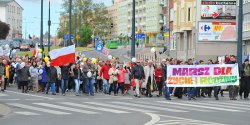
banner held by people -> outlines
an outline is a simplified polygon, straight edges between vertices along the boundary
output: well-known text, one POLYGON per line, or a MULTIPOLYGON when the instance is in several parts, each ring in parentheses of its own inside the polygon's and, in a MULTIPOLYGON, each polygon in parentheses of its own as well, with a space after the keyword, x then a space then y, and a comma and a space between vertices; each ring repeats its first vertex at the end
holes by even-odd
POLYGON ((239 85, 239 75, 238 64, 224 64, 220 65, 171 65, 167 67, 167 80, 166 82, 168 87, 207 87, 220 86, 235 85, 239 85))
POLYGON ((50 58, 51 60, 50 65, 53 66, 61 66, 71 63, 75 62, 75 45, 72 45, 70 46, 58 49, 53 50, 49 52, 50 58))

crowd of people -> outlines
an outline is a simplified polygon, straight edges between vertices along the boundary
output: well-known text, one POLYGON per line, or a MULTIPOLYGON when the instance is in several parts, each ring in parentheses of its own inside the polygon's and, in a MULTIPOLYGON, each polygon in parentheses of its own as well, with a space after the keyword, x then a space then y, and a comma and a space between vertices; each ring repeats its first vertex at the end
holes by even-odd
MULTIPOLYGON (((183 61, 175 59, 163 59, 160 64, 150 60, 137 60, 135 59, 131 62, 121 63, 118 58, 114 58, 107 60, 84 58, 77 56, 75 63, 67 64, 59 67, 51 66, 49 60, 44 60, 35 57, 31 57, 27 56, 14 58, 11 59, 2 57, 0 59, 0 77, 1 91, 5 91, 9 85, 15 85, 23 93, 34 92, 48 94, 51 92, 53 96, 60 93, 64 96, 69 92, 74 92, 76 96, 84 94, 87 96, 93 96, 97 93, 102 93, 117 96, 125 96, 131 94, 140 99, 143 96, 151 98, 154 94, 156 98, 162 96, 169 100, 174 96, 181 100, 183 96, 191 100, 200 97, 204 98, 206 97, 210 98, 214 96, 216 100, 219 100, 219 94, 224 97, 223 92, 226 88, 224 87, 182 87, 171 88, 167 86, 166 82, 167 67, 170 65, 188 65, 219 64, 218 60, 215 62, 208 60, 207 64, 204 60, 196 61, 190 59, 183 61)), ((249 60, 246 59, 240 72, 241 83, 240 86, 228 86, 230 100, 236 100, 239 93, 241 99, 249 100, 248 96, 249 94, 250 70, 249 60)), ((225 59, 225 63, 230 64, 236 63, 235 55, 225 59)))

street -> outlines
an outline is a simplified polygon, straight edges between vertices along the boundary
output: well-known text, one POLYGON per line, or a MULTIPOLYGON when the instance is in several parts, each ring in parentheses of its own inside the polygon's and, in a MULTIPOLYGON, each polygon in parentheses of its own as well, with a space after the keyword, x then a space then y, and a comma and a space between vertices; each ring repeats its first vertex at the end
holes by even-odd
POLYGON ((152 98, 143 97, 139 99, 134 97, 131 90, 130 95, 122 96, 105 95, 101 93, 98 93, 94 96, 84 96, 86 95, 75 96, 73 92, 67 92, 65 97, 60 94, 56 95, 47 95, 39 93, 32 93, 24 94, 19 92, 15 87, 11 87, 4 93, 0 93, 0 103, 9 107, 10 112, 5 116, 0 117, 1 125, 29 125, 33 124, 40 125, 53 125, 56 123, 62 125, 69 125, 67 124, 76 125, 80 124, 89 125, 96 125, 100 124, 105 125, 167 125, 200 125, 204 124, 209 125, 249 125, 248 121, 250 108, 249 102, 240 100, 236 101, 230 101, 227 94, 218 101, 213 98, 198 98, 195 100, 190 101, 185 97, 180 100, 173 97, 171 101, 167 101, 161 97, 159 98, 155 96, 152 98))

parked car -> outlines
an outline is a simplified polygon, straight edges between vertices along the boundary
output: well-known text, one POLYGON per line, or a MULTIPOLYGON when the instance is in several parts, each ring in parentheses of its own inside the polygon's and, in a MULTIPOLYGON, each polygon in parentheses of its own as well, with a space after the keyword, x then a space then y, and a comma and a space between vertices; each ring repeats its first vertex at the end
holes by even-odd
POLYGON ((22 42, 20 46, 20 51, 30 51, 30 48, 29 43, 23 42, 22 42))
POLYGON ((15 41, 10 41, 10 48, 15 49, 19 49, 20 47, 20 43, 15 41))

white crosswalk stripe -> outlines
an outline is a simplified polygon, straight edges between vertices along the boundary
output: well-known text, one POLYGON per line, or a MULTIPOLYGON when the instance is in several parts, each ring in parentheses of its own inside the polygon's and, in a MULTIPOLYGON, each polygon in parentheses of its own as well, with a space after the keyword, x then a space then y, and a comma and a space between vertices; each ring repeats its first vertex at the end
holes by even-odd
POLYGON ((0 93, 0 97, 9 96, 6 94, 0 93))
POLYGON ((41 115, 36 113, 31 112, 15 112, 13 113, 24 115, 41 115))
POLYGON ((147 113, 151 112, 155 112, 156 111, 142 109, 136 108, 132 108, 128 106, 113 105, 111 104, 100 103, 98 102, 99 103, 95 102, 85 102, 83 103, 89 104, 101 106, 113 108, 114 108, 118 109, 116 108, 120 109, 134 111, 143 112, 147 112, 147 113))
POLYGON ((189 112, 189 110, 193 111, 206 112, 216 112, 214 111, 205 109, 201 109, 197 108, 187 107, 175 105, 160 104, 159 103, 155 104, 144 102, 134 102, 132 103, 143 104, 157 106, 159 106, 169 108, 175 108, 184 110, 188 110, 189 112))
POLYGON ((243 111, 238 110, 234 109, 231 109, 219 107, 214 106, 216 105, 212 106, 199 105, 195 104, 189 104, 185 102, 186 103, 182 103, 178 102, 180 103, 174 102, 160 101, 156 101, 160 103, 171 104, 178 105, 191 107, 202 108, 216 110, 224 111, 233 112, 245 112, 243 111))
POLYGON ((231 102, 208 102, 210 103, 220 105, 229 105, 233 106, 242 107, 250 108, 250 104, 249 106, 250 103, 249 102, 244 104, 239 103, 241 104, 237 103, 231 102))
POLYGON ((189 112, 187 111, 181 110, 171 109, 173 108, 169 109, 171 108, 165 108, 152 106, 140 104, 141 105, 131 103, 123 102, 111 102, 113 103, 121 105, 132 106, 136 107, 145 108, 151 109, 164 111, 177 112, 189 112))
POLYGON ((59 115, 63 115, 70 114, 72 113, 69 113, 58 111, 48 109, 35 107, 33 106, 26 105, 17 103, 6 103, 9 105, 21 108, 26 109, 38 111, 52 114, 59 115))
POLYGON ((236 106, 224 105, 220 104, 214 105, 216 104, 210 104, 210 102, 201 103, 199 102, 185 102, 189 104, 194 104, 207 106, 214 107, 214 106, 219 107, 231 109, 244 110, 248 110, 249 112, 250 109, 240 107, 236 106))
POLYGON ((32 103, 34 104, 42 106, 47 107, 58 109, 70 111, 75 112, 86 114, 100 114, 96 112, 83 110, 79 109, 73 108, 62 106, 52 104, 44 103, 32 103))
POLYGON ((95 106, 91 106, 80 104, 73 103, 69 102, 60 102, 60 104, 64 104, 65 105, 77 107, 90 109, 102 111, 114 113, 120 114, 123 113, 131 113, 129 112, 118 110, 113 109, 109 108, 104 108, 95 106))

